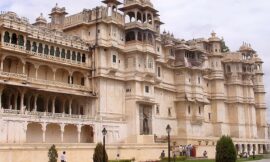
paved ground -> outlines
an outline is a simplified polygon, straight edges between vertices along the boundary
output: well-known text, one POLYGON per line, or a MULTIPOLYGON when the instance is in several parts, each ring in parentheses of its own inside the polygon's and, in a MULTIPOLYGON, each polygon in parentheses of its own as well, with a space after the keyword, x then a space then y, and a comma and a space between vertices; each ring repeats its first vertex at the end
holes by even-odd
POLYGON ((270 159, 266 159, 258 161, 252 161, 255 162, 270 162, 270 159))

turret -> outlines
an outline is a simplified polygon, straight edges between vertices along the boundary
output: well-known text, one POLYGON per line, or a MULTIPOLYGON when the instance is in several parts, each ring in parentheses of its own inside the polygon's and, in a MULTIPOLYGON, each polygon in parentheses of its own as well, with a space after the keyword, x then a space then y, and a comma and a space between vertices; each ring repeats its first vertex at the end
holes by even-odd
POLYGON ((211 53, 215 53, 213 54, 217 53, 220 53, 221 51, 221 42, 220 44, 221 40, 221 39, 217 37, 215 32, 214 31, 211 33, 211 37, 208 39, 210 44, 210 49, 211 53))
POLYGON ((55 7, 54 7, 49 15, 51 19, 51 21, 52 27, 57 29, 58 28, 63 26, 64 24, 65 17, 68 13, 66 11, 65 7, 60 8, 60 6, 59 8, 57 3, 55 7))
POLYGON ((255 53, 256 55, 256 51, 252 49, 251 45, 245 42, 244 41, 241 47, 240 46, 239 52, 241 52, 243 57, 243 60, 248 60, 253 58, 254 56, 255 53))

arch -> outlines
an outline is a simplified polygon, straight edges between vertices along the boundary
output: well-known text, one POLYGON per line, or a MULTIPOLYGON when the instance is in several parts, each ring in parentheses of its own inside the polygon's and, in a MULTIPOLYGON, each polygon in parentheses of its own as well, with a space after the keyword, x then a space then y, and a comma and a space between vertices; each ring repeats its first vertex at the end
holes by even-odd
POLYGON ((43 140, 43 136, 42 125, 38 123, 30 123, 27 125, 26 136, 26 142, 29 143, 41 143, 43 140))
POLYGON ((148 13, 147 16, 148 23, 152 25, 153 24, 153 20, 152 15, 148 13))
POLYGON ((126 41, 127 42, 136 40, 135 39, 135 32, 134 31, 130 31, 126 33, 126 39, 125 37, 126 41))
POLYGON ((43 53, 43 47, 42 43, 39 43, 38 48, 38 53, 43 53))
POLYGON ((26 62, 25 67, 25 71, 27 76, 31 78, 36 78, 36 70, 34 64, 30 63, 31 62, 26 62))
POLYGON ((4 58, 3 65, 3 71, 6 72, 12 73, 23 74, 23 64, 21 59, 13 56, 8 56, 4 58))
POLYGON ((44 50, 44 54, 47 55, 49 54, 49 46, 47 45, 45 45, 44 50))
POLYGON ((32 50, 33 52, 37 52, 37 44, 38 43, 34 42, 32 44, 32 50))
POLYGON ((77 71, 73 72, 73 76, 72 74, 73 80, 73 84, 80 85, 84 85, 84 76, 81 72, 77 71))
POLYGON ((70 59, 71 57, 71 55, 70 50, 67 50, 66 59, 70 59))
POLYGON ((68 81, 69 77, 69 73, 66 69, 60 68, 56 70, 55 76, 56 76, 55 80, 59 82, 61 82, 68 83, 69 79, 68 81))
POLYGON ((9 43, 10 43, 10 36, 9 32, 6 31, 4 35, 4 42, 9 43))
POLYGON ((85 63, 86 61, 86 55, 84 54, 82 54, 82 62, 85 63))
POLYGON ((30 51, 31 49, 31 44, 30 40, 27 40, 26 45, 26 50, 30 51))
POLYGON ((55 56, 58 57, 60 57, 60 51, 59 47, 57 47, 55 52, 55 56))
POLYGON ((49 124, 48 124, 46 128, 46 140, 45 138, 46 143, 60 143, 61 141, 61 130, 60 125, 56 124, 51 124, 53 123, 49 124))
POLYGON ((17 46, 18 39, 17 35, 14 33, 13 32, 11 39, 11 44, 16 44, 17 46))
POLYGON ((19 35, 18 38, 18 45, 23 46, 24 46, 24 39, 23 35, 19 35))
POLYGON ((50 55, 53 56, 54 56, 54 46, 51 46, 50 49, 50 55))
POLYGON ((127 13, 128 19, 126 20, 129 20, 125 23, 130 23, 135 21, 136 20, 135 17, 135 13, 133 12, 129 12, 127 13))
POLYGON ((58 114, 63 112, 62 107, 63 101, 62 103, 61 98, 57 97, 56 96, 55 103, 55 113, 59 113, 58 114))
POLYGON ((142 13, 141 12, 137 12, 137 22, 142 23, 143 19, 142 17, 142 13))
POLYGON ((81 62, 81 55, 79 51, 77 54, 77 62, 81 62))
POLYGON ((72 124, 69 124, 65 126, 64 133, 64 141, 62 142, 67 143, 77 143, 78 141, 78 137, 77 126, 72 124))
POLYGON ((53 74, 54 76, 53 71, 49 66, 45 65, 41 65, 38 70, 38 79, 47 80, 53 80, 53 74))
POLYGON ((46 110, 45 105, 45 101, 44 97, 39 95, 37 99, 37 104, 36 102, 37 106, 37 111, 40 112, 45 112, 46 110))
POLYGON ((11 109, 13 107, 14 109, 14 101, 13 103, 14 99, 14 95, 17 91, 16 89, 12 89, 7 87, 3 89, 1 101, 2 107, 5 109, 9 109, 11 105, 11 109))
POLYGON ((88 125, 84 125, 83 127, 82 125, 81 132, 81 143, 93 143, 94 141, 94 136, 93 127, 92 127, 88 125))
POLYGON ((76 52, 74 51, 72 51, 72 60, 75 61, 76 59, 76 52))
POLYGON ((139 31, 137 34, 137 40, 140 41, 144 41, 141 39, 143 39, 142 37, 142 33, 139 31))
POLYGON ((64 48, 63 50, 62 48, 61 54, 61 58, 65 58, 66 53, 64 48))

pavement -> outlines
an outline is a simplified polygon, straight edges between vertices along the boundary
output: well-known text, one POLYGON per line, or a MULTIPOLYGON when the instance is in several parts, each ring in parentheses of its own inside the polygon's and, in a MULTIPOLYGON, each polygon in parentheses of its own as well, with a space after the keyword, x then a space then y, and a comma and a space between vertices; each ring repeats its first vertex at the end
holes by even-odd
POLYGON ((263 159, 265 160, 253 161, 254 162, 270 162, 270 159, 263 159))

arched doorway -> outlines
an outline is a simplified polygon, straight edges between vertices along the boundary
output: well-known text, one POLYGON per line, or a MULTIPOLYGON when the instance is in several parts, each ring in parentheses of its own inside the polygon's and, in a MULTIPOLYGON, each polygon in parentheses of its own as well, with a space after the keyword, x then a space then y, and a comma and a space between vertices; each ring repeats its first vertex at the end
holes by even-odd
POLYGON ((46 143, 61 143, 61 129, 59 125, 57 124, 48 124, 46 128, 46 143))
POLYGON ((83 127, 82 125, 81 132, 81 143, 93 143, 94 139, 93 127, 92 127, 88 125, 84 125, 83 127))
POLYGON ((26 138, 26 142, 29 143, 42 143, 43 134, 42 129, 42 125, 38 123, 30 123, 27 125, 26 138))
POLYGON ((78 136, 77 127, 76 125, 72 125, 70 124, 65 126, 64 135, 64 143, 77 143, 78 141, 78 136))

